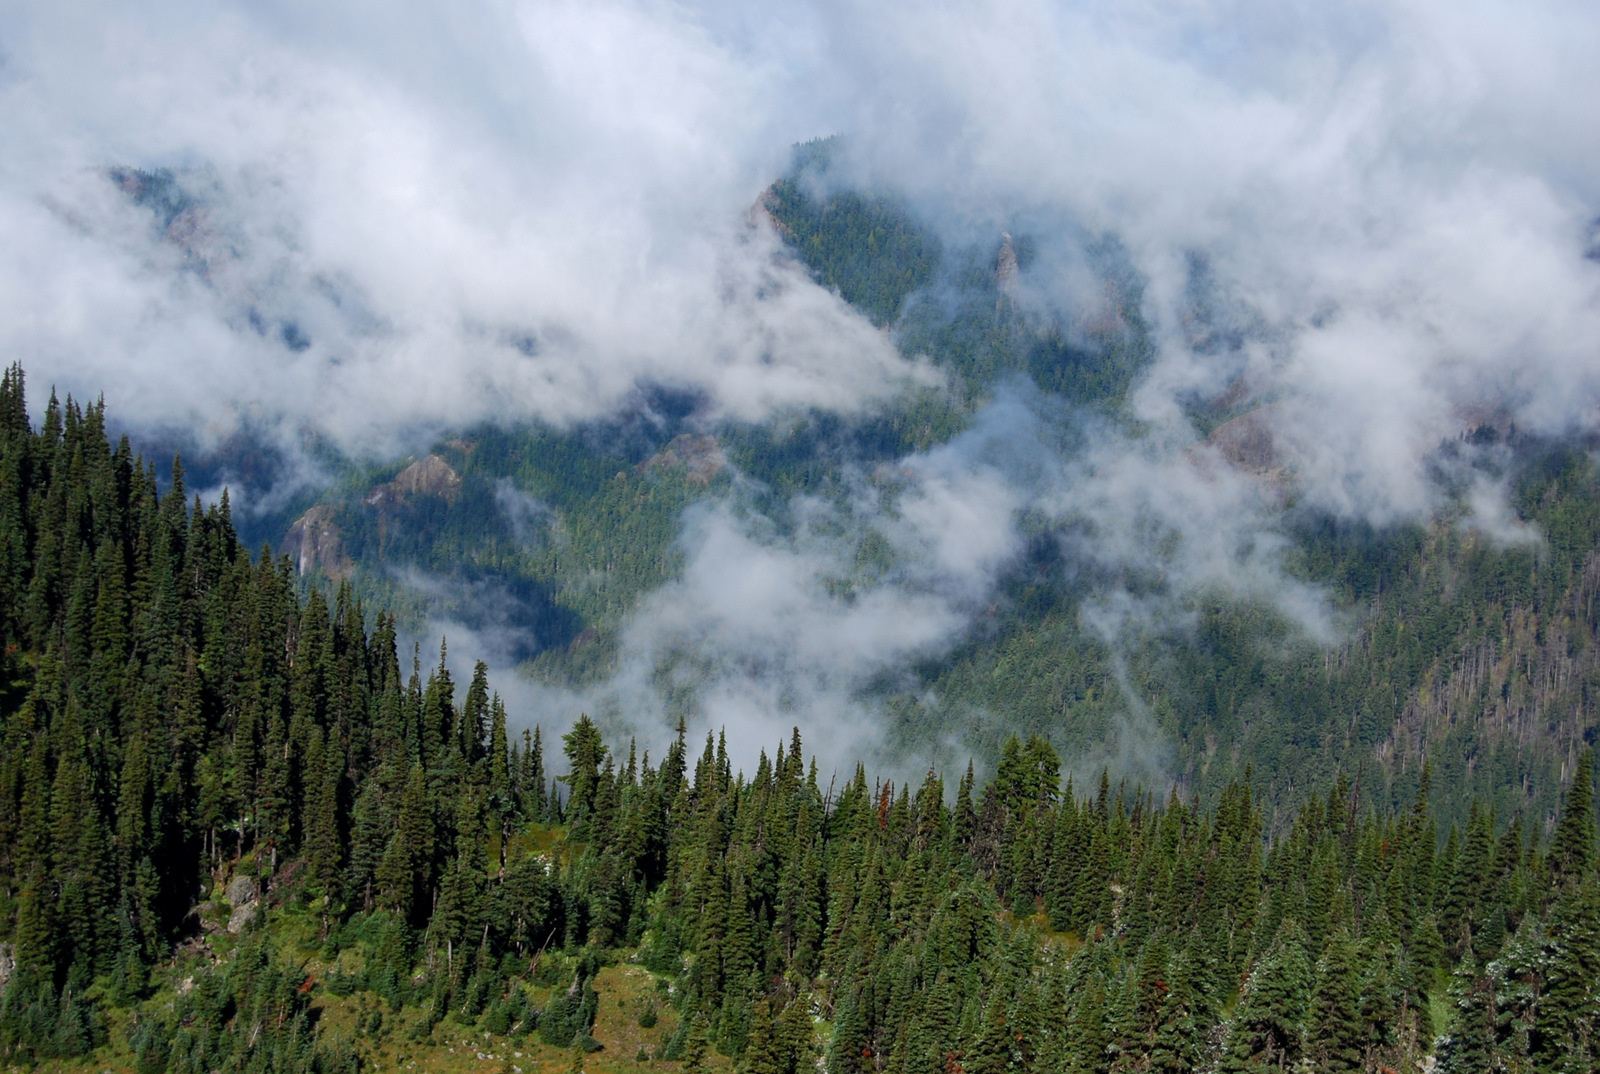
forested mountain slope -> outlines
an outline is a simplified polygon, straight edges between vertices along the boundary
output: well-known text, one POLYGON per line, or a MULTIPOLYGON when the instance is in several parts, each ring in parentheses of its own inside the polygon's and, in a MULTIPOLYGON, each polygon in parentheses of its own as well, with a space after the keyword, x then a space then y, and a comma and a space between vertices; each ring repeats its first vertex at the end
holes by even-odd
MULTIPOLYGON (((1441 776, 1434 784, 1452 818, 1464 819, 1469 798, 1491 799, 1502 814, 1525 811, 1553 824, 1559 787, 1600 727, 1600 459, 1594 434, 1568 442, 1541 442, 1501 422, 1465 423, 1459 441, 1439 445, 1437 466, 1443 485, 1463 480, 1451 466, 1473 450, 1499 453, 1525 539, 1513 544, 1463 525, 1466 509, 1459 490, 1446 495, 1447 508, 1425 524, 1400 521, 1385 527, 1339 518, 1296 499, 1292 484, 1279 485, 1289 571, 1324 592, 1341 616, 1337 640, 1314 639, 1271 608, 1220 586, 1182 594, 1160 579, 1096 577, 1094 565, 1074 557, 1072 524, 1035 528, 1027 555, 1011 574, 991 628, 922 672, 922 682, 889 698, 901 747, 914 747, 957 731, 992 758, 1012 732, 1045 734, 1066 756, 1127 757, 1126 738, 1155 735, 1158 755, 1150 763, 1208 799, 1251 766, 1273 824, 1287 823, 1308 789, 1346 771, 1368 795, 1397 807, 1414 796, 1424 753, 1441 776), (1113 645, 1083 622, 1084 604, 1113 585, 1134 595, 1174 596, 1183 624, 1144 623, 1113 645)), ((1140 312, 1141 283, 1109 236, 1086 243, 1110 304, 1101 320, 1074 334, 1025 314, 1011 303, 1019 264, 1025 271, 1034 248, 1029 239, 943 255, 942 263, 901 284, 898 250, 930 248, 909 210, 890 197, 868 198, 825 182, 832 142, 800 147, 794 175, 775 185, 765 204, 816 278, 899 324, 904 348, 933 356, 957 378, 961 394, 979 398, 998 375, 1025 375, 1053 401, 1115 416, 1155 347, 1140 312), (917 289, 938 273, 950 283, 917 289)), ((1204 258, 1189 264, 1188 343, 1204 353, 1238 349, 1262 329, 1228 304, 1204 258)), ((1202 432, 1239 425, 1263 402, 1238 383, 1217 399, 1195 398, 1190 417, 1202 432)), ((1223 456, 1250 469, 1271 470, 1271 436, 1246 451, 1224 444, 1223 456)))
MULTIPOLYGON (((370 631, 348 590, 300 596, 288 561, 253 557, 237 540, 226 503, 190 505, 178 471, 165 495, 131 446, 106 441, 104 407, 51 402, 40 430, 30 428, 16 367, 0 386, 0 626, 5 642, 0 718, 0 1050, 8 1062, 147 1071, 457 1069, 475 1059, 529 1069, 802 1071, 1024 1071, 1415 1069, 1431 1054, 1444 1070, 1592 1070, 1600 1027, 1600 880, 1591 753, 1579 753, 1554 829, 1479 801, 1442 841, 1434 810, 1437 776, 1395 809, 1341 776, 1301 789, 1304 804, 1275 838, 1248 779, 1226 783, 1203 804, 1106 778, 1061 785, 1061 757, 1044 737, 1007 739, 992 779, 895 781, 819 776, 799 730, 745 772, 714 735, 697 751, 681 734, 655 763, 581 719, 561 738, 561 779, 550 782, 542 735, 514 736, 481 671, 461 690, 441 657, 429 672, 399 652, 387 614, 370 631)), ((1549 561, 1536 557, 1497 596, 1534 601, 1549 561)), ((1474 549, 1447 547, 1429 562, 1467 561, 1474 549)), ((1500 698, 1514 728, 1516 679, 1500 698)), ((1495 618, 1482 617, 1485 641, 1500 645, 1495 618)), ((1552 572, 1553 590, 1586 584, 1552 572)))
MULTIPOLYGON (((1208 802, 1249 766, 1272 828, 1284 828, 1313 789, 1345 771, 1367 798, 1399 808, 1415 794, 1423 754, 1434 759, 1438 804, 1460 822, 1474 796, 1549 830, 1577 753, 1596 736, 1600 484, 1593 439, 1540 440, 1490 418, 1437 447, 1441 509, 1429 518, 1373 525, 1300 500, 1252 416, 1269 403, 1237 384, 1219 397, 1193 399, 1189 417, 1221 455, 1259 477, 1282 502, 1266 524, 1287 575, 1325 600, 1332 629, 1315 636, 1261 598, 1221 585, 1186 586, 1160 569, 1109 570, 1086 554, 1082 520, 1022 512, 1025 549, 1006 567, 987 608, 952 647, 854 688, 848 701, 881 716, 885 755, 961 764, 945 744, 959 739, 991 767, 1010 733, 1044 735, 1081 775, 1107 763, 1134 778, 1169 779, 1208 802), (1492 456, 1521 530, 1510 542, 1469 526, 1463 459, 1492 456), (1117 599, 1163 609, 1110 634, 1096 617, 1117 599)), ((884 545, 900 472, 969 436, 997 395, 1020 394, 1054 431, 1041 456, 1075 459, 1111 432, 1140 447, 1126 399, 1155 354, 1151 327, 1142 321, 1142 283, 1113 236, 1085 238, 1086 260, 1105 305, 1090 322, 1045 318, 1018 299, 1039 250, 1025 232, 960 248, 939 241, 895 195, 850 190, 828 180, 831 141, 800 147, 794 170, 766 193, 758 212, 814 275, 892 333, 904 353, 925 356, 946 380, 859 415, 801 412, 754 424, 706 417, 694 393, 644 385, 623 414, 567 429, 479 426, 439 440, 429 455, 355 467, 280 539, 307 579, 328 587, 344 581, 370 606, 386 607, 409 637, 455 621, 497 647, 486 658, 585 697, 617 673, 621 638, 647 598, 682 574, 686 522, 708 508, 728 508, 757 534, 789 535, 821 504, 847 520, 864 489, 892 506, 848 538, 830 585, 841 603, 908 569, 884 545)), ((1205 261, 1190 263, 1190 343, 1225 358, 1263 331, 1221 297, 1205 261)), ((698 655, 677 655, 655 719, 700 718, 698 655)))
MULTIPOLYGON (((1145 631, 1125 666, 1140 695, 1149 700, 1150 724, 1172 738, 1171 765, 1182 783, 1209 796, 1250 767, 1272 813, 1285 818, 1307 789, 1347 771, 1368 794, 1397 806, 1414 793, 1424 756, 1432 759, 1445 806, 1459 820, 1473 795, 1494 802, 1503 815, 1519 811, 1553 824, 1557 790, 1581 751, 1594 741, 1600 686, 1600 479, 1590 456, 1559 450, 1540 460, 1549 469, 1528 478, 1521 495, 1546 538, 1539 547, 1501 548, 1446 521, 1385 534, 1348 530, 1314 518, 1301 536, 1305 575, 1339 593, 1352 618, 1347 638, 1326 646, 1306 637, 1272 611, 1218 591, 1193 601, 1193 626, 1168 633, 1145 631)), ((1050 734, 1066 753, 1095 751, 1127 717, 1126 702, 1105 645, 1075 622, 1073 604, 1060 599, 1042 613, 972 645, 929 675, 947 708, 957 697, 1008 715, 1010 729, 1050 734)), ((978 729, 996 742, 1008 732, 1004 723, 978 729)), ((1018 584, 1017 602, 1025 607, 1037 594, 1018 584)), ((910 719, 938 719, 923 715, 912 701, 910 719)))

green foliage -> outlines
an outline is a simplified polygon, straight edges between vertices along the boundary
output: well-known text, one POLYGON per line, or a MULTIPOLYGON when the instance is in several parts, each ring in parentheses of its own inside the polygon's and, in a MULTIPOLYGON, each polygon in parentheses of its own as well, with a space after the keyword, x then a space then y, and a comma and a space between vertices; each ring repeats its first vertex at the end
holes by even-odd
POLYGON ((941 257, 940 244, 930 232, 916 224, 904 206, 893 197, 827 189, 827 168, 835 147, 833 139, 800 146, 792 175, 773 184, 762 200, 776 225, 820 283, 832 289, 881 326, 894 323, 907 296, 930 281, 941 257))
MULTIPOLYGON (((445 660, 402 673, 391 616, 368 618, 351 590, 300 592, 288 563, 249 555, 233 532, 227 505, 189 505, 177 464, 167 493, 126 445, 106 442, 102 409, 51 403, 40 431, 29 427, 15 368, 0 386, 0 661, 0 926, 15 962, 0 998, 0 1058, 21 1064, 96 1055, 117 1023, 139 1070, 347 1071, 360 1063, 360 1043, 323 1030, 315 1016, 318 992, 358 1001, 357 1036, 383 1033, 384 1010, 406 1013, 419 1040, 446 1019, 572 1049, 577 1065, 594 1042, 599 967, 629 956, 659 975, 681 1017, 663 1052, 693 1070, 719 1050, 753 1071, 846 1070, 1003 1070, 1415 1068, 1440 1029, 1443 1069, 1591 1069, 1600 973, 1600 895, 1591 756, 1573 748, 1570 783, 1468 804, 1460 826, 1433 796, 1434 779, 1474 783, 1449 732, 1419 764, 1409 791, 1393 771, 1345 777, 1341 749, 1366 748, 1360 709, 1468 638, 1499 653, 1544 652, 1594 638, 1584 537, 1596 502, 1592 468, 1562 463, 1538 501, 1568 559, 1492 551, 1450 529, 1395 544, 1396 562, 1349 584, 1385 587, 1360 649, 1335 673, 1311 650, 1260 645, 1278 629, 1262 612, 1214 600, 1197 611, 1196 716, 1175 703, 1152 716, 1181 731, 1234 717, 1270 774, 1189 769, 1200 797, 1156 796, 1108 777, 1061 784, 1087 720, 1120 714, 1106 660, 1057 606, 1043 615, 1051 631, 1010 630, 968 647, 944 681, 973 690, 997 666, 1039 674, 1017 706, 1023 731, 993 743, 994 779, 961 778, 952 797, 937 770, 913 788, 857 771, 825 793, 797 730, 747 777, 712 735, 692 767, 684 731, 655 765, 615 748, 586 717, 563 736, 564 783, 546 784, 542 730, 517 743, 481 669, 460 689, 445 660), (256 917, 198 945, 225 958, 175 956, 193 906, 213 925, 241 907, 256 917), (311 978, 283 920, 320 922, 307 950, 330 960, 352 948, 359 970, 311 978), (1249 736, 1264 683, 1276 703, 1299 705, 1298 740, 1249 736), (1451 978, 1448 1023, 1431 1024, 1441 970, 1451 978), (1528 635, 1527 619, 1564 606, 1566 617, 1528 635)), ((1534 687, 1506 673, 1498 702, 1534 687)))
MULTIPOLYGON (((1591 703, 1600 679, 1600 466, 1529 448, 1520 498, 1529 504, 1528 520, 1550 533, 1545 549, 1498 548, 1448 517, 1431 526, 1401 526, 1382 532, 1334 523, 1306 512, 1293 512, 1292 570, 1334 595, 1348 635, 1330 643, 1319 642, 1269 607, 1214 590, 1186 596, 1158 586, 1149 594, 1186 610, 1182 626, 1132 623, 1112 649, 1079 615, 1080 604, 1094 592, 1089 580, 1038 582, 1071 576, 1069 565, 1049 558, 1054 541, 1008 583, 1002 606, 1015 610, 922 672, 914 687, 884 697, 899 748, 908 752, 955 738, 996 762, 1009 734, 1045 734, 1072 766, 1076 757, 1100 755, 1113 742, 1131 771, 1169 771, 1208 802, 1248 772, 1274 831, 1291 822, 1311 786, 1326 786, 1340 770, 1352 773, 1362 798, 1398 806, 1415 796, 1424 759, 1433 764, 1442 820, 1461 825, 1475 796, 1502 818, 1521 815, 1552 826, 1564 812, 1560 791, 1600 724, 1591 703)), ((1595 843, 1576 814, 1563 824, 1579 848, 1595 843)))

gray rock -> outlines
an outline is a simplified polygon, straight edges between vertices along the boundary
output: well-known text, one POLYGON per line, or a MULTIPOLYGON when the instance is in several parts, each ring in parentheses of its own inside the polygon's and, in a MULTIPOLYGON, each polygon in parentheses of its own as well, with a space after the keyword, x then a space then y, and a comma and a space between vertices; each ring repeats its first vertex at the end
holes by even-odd
POLYGON ((236 908, 251 904, 257 901, 259 897, 259 889, 254 878, 246 876, 236 876, 225 888, 225 895, 228 902, 236 908))
POLYGON ((255 902, 250 902, 235 907, 230 916, 227 926, 227 933, 237 935, 255 919, 257 910, 255 902))

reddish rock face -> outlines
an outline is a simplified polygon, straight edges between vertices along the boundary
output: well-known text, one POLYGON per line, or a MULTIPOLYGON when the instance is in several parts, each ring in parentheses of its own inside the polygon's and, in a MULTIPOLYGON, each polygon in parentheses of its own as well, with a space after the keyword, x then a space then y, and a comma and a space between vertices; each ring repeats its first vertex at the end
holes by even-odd
POLYGON ((1228 466, 1254 480, 1268 499, 1284 505, 1292 493, 1293 477, 1272 430, 1273 404, 1268 404, 1240 415, 1218 426, 1205 441, 1228 466))
POLYGON ((412 462, 391 481, 378 486, 364 498, 366 505, 377 507, 404 502, 414 496, 421 495, 439 496, 452 501, 461 489, 461 478, 440 456, 431 454, 422 460, 412 462))
POLYGON ((1281 468, 1273 433, 1260 410, 1252 410, 1217 427, 1208 439, 1222 457, 1235 468, 1253 474, 1264 474, 1281 468))
POLYGON ((688 480, 693 484, 706 485, 728 464, 726 458, 713 436, 684 433, 674 438, 663 450, 640 465, 640 472, 649 472, 659 468, 668 469, 679 466, 686 467, 688 480))

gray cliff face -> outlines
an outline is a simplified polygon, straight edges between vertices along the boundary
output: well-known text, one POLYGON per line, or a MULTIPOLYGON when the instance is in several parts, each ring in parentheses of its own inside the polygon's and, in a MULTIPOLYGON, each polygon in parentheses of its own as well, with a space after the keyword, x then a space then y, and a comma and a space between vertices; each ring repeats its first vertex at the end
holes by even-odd
MULTIPOLYGON (((355 564, 346 545, 344 532, 339 523, 342 508, 335 504, 320 504, 310 509, 292 524, 284 538, 281 550, 293 560, 301 573, 316 571, 336 580, 348 579, 354 571, 355 564)), ((459 474, 440 456, 432 454, 409 464, 391 480, 375 487, 362 497, 361 506, 381 514, 398 509, 420 497, 437 497, 452 503, 459 495, 462 483, 459 474)))
POLYGON ((323 504, 313 507, 292 524, 284 539, 281 551, 291 557, 301 575, 319 571, 331 578, 347 579, 354 570, 354 564, 344 549, 343 534, 335 521, 336 509, 335 505, 323 504))
POLYGON ((1019 285, 1020 269, 1011 234, 1002 232, 1002 242, 997 259, 995 277, 997 285, 1003 297, 1014 297, 1019 285))

